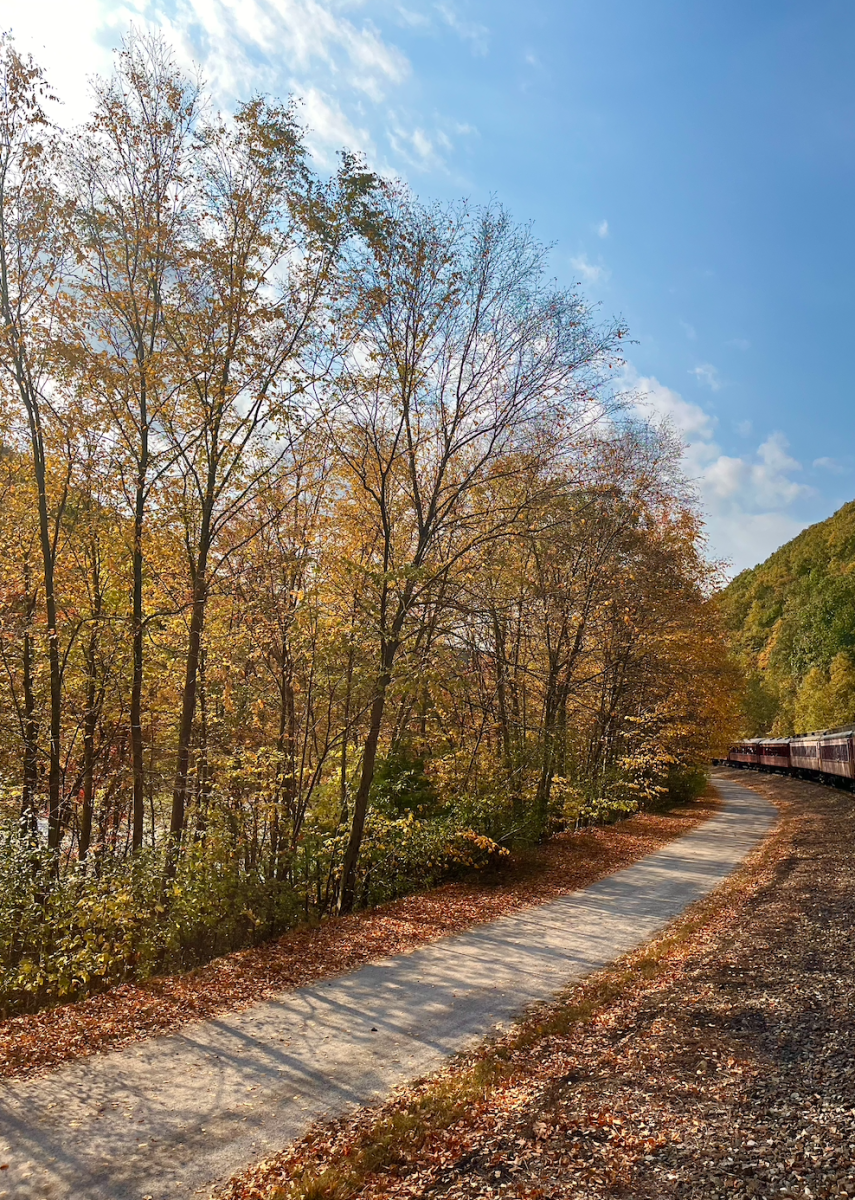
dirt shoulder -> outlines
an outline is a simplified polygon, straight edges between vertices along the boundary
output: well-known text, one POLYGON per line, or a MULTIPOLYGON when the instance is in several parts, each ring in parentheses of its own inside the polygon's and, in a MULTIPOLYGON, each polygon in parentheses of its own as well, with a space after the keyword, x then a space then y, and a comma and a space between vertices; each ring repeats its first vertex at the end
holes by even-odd
POLYGON ((439 1076, 402 1091, 386 1105, 312 1131, 296 1147, 236 1179, 220 1195, 231 1200, 313 1200, 504 1197, 532 1200, 621 1197, 628 1199, 801 1196, 855 1196, 855 800, 851 795, 780 777, 722 773, 778 802, 783 818, 776 832, 731 881, 670 928, 657 942, 583 984, 498 1042, 458 1060, 439 1076))
POLYGON ((698 803, 661 814, 640 814, 613 826, 560 835, 543 847, 516 856, 492 878, 452 884, 352 916, 328 919, 319 926, 297 930, 255 948, 225 956, 196 971, 181 975, 155 978, 143 984, 119 986, 87 1000, 0 1022, 0 1077, 29 1075, 69 1060, 177 1030, 189 1022, 244 1008, 293 988, 348 971, 372 959, 401 952, 531 905, 543 903, 581 888, 648 855, 712 815, 718 805, 712 793, 698 803))

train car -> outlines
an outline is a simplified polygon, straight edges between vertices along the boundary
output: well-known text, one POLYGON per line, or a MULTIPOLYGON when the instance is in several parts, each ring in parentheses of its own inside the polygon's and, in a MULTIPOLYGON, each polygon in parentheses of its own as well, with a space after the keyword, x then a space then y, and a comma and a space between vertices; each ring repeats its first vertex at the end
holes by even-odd
POLYGON ((728 765, 734 765, 742 768, 757 767, 759 762, 759 749, 760 739, 748 739, 729 748, 727 757, 724 761, 728 765))
POLYGON ((827 731, 818 739, 820 767, 820 776, 832 777, 837 781, 847 781, 851 787, 851 781, 855 778, 853 748, 855 744, 855 730, 851 726, 827 731))
POLYGON ((818 776, 821 770, 819 743, 822 734, 815 733, 791 739, 790 748, 791 771, 800 777, 807 778, 818 776))
POLYGON ((758 738, 746 739, 730 747, 726 759, 714 760, 713 764, 783 773, 849 788, 855 791, 855 726, 847 726, 788 738, 758 738))
POLYGON ((788 772, 791 766, 790 755, 790 738, 776 738, 774 739, 760 739, 758 748, 759 752, 758 757, 759 767, 778 772, 788 772))

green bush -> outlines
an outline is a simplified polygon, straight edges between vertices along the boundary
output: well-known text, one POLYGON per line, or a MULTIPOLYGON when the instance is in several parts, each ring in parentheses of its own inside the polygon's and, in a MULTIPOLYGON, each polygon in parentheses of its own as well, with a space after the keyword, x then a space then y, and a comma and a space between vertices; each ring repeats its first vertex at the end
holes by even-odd
POLYGON ((709 781, 709 775, 706 767, 675 764, 669 771, 667 777, 667 791, 668 801, 673 804, 688 803, 697 799, 704 791, 709 781))
MULTIPOLYGON (((339 870, 347 834, 307 829, 288 865, 285 878, 271 878, 261 866, 248 866, 242 847, 215 826, 204 839, 184 846, 174 880, 163 886, 163 856, 147 850, 124 860, 92 858, 86 865, 73 861, 58 872, 55 855, 22 839, 16 824, 9 824, 0 836, 0 1016, 33 1010, 48 1003, 75 999, 125 981, 144 979, 154 973, 186 969, 234 949, 259 942, 326 910, 339 870)), ((358 894, 361 905, 371 905, 495 863, 506 853, 493 841, 446 818, 389 817, 378 811, 369 817, 359 869, 358 894)))
MULTIPOLYGON (((371 906, 473 871, 481 871, 498 863, 508 852, 489 837, 459 825, 453 818, 418 819, 411 813, 401 817, 389 817, 379 812, 372 812, 367 822, 360 856, 357 895, 361 907, 371 906)), ((343 833, 331 841, 330 850, 336 861, 340 861, 347 833, 343 833)))
POLYGON ((123 861, 105 857, 83 865, 74 861, 58 872, 53 854, 25 843, 14 826, 3 831, 0 841, 0 1014, 32 1009, 53 1001, 74 999, 117 983, 146 978, 154 972, 187 968, 240 946, 251 944, 295 924, 300 908, 293 888, 246 870, 226 845, 214 839, 188 848, 181 857, 175 879, 163 887, 163 858, 147 850, 123 861))
POLYGON ((439 815, 443 808, 432 780, 428 778, 425 769, 425 761, 404 744, 378 763, 371 789, 372 807, 391 816, 401 816, 411 813, 417 816, 426 817, 439 815))

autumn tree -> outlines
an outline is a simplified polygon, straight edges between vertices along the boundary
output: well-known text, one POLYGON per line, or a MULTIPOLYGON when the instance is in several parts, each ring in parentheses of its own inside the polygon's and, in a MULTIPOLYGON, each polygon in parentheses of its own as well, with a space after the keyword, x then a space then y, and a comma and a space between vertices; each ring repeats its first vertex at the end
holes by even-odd
POLYGON ((172 449, 164 435, 164 420, 178 384, 164 325, 176 273, 185 253, 192 210, 189 195, 191 146, 199 99, 199 86, 180 72, 170 51, 159 37, 130 34, 119 53, 115 73, 109 80, 95 80, 95 111, 76 146, 71 167, 82 258, 80 282, 88 347, 85 384, 109 414, 108 442, 121 486, 120 497, 130 516, 132 674, 129 717, 132 766, 132 844, 137 850, 143 842, 145 780, 142 706, 147 615, 145 597, 146 532, 152 491, 169 465, 172 449))
POLYGON ((510 534, 527 499, 527 483, 545 428, 572 424, 574 406, 583 402, 594 376, 616 354, 622 329, 619 324, 597 329, 579 296, 554 291, 543 281, 544 251, 527 230, 518 228, 498 208, 471 213, 463 207, 425 208, 403 193, 391 193, 378 232, 354 265, 351 279, 354 350, 338 380, 341 403, 335 425, 338 452, 352 482, 354 511, 377 533, 372 565, 376 580, 367 617, 375 633, 377 661, 374 692, 342 871, 340 909, 346 911, 353 905, 355 876, 387 696, 395 661, 415 609, 478 544, 510 534), (485 483, 500 473, 507 483, 504 507, 487 509, 485 483))
MULTIPOLYGON (((319 419, 308 400, 310 386, 327 375, 330 352, 322 335, 339 257, 361 215, 374 181, 358 161, 346 156, 336 177, 325 186, 315 179, 306 165, 302 134, 293 109, 257 100, 240 107, 233 119, 202 131, 196 169, 198 204, 197 232, 177 273, 177 307, 168 329, 182 379, 178 401, 165 423, 179 469, 181 520, 191 588, 187 650, 170 829, 173 846, 180 841, 185 821, 190 752, 207 597, 223 532, 253 511, 253 503, 293 461, 293 446, 301 425, 308 428, 319 419)), ((230 540, 228 554, 254 533, 242 522, 240 538, 230 540)))
POLYGON ((41 590, 46 620, 50 683, 49 722, 49 845, 56 850, 62 835, 62 766, 61 762, 62 668, 56 584, 57 554, 64 508, 68 496, 69 471, 59 466, 55 490, 50 488, 51 465, 48 460, 49 424, 60 422, 61 383, 64 372, 61 326, 67 268, 71 250, 69 206, 58 188, 56 142, 43 106, 51 94, 43 73, 30 58, 22 58, 7 35, 0 45, 0 319, 0 366, 5 394, 23 408, 37 503, 41 590))

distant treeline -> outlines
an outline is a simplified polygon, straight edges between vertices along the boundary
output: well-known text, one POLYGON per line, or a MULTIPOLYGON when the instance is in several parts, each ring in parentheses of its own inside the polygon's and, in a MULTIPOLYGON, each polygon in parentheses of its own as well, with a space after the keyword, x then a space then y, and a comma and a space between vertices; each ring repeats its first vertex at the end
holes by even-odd
POLYGON ((825 521, 809 527, 755 568, 743 572, 721 593, 720 606, 747 677, 744 734, 749 735, 772 733, 784 736, 824 729, 855 722, 855 503, 849 503, 825 521))

